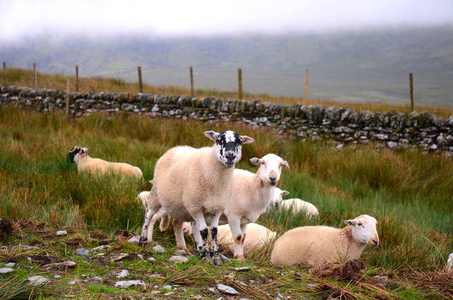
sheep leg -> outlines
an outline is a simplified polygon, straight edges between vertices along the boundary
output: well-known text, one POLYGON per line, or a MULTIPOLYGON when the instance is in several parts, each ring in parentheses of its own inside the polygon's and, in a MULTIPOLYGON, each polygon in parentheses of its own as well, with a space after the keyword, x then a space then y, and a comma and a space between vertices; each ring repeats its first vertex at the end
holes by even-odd
POLYGON ((183 227, 184 221, 174 220, 174 230, 176 242, 177 247, 189 253, 189 250, 188 250, 185 242, 183 230, 183 227))
POLYGON ((233 219, 229 220, 229 224, 231 232, 234 242, 234 258, 235 258, 242 261, 244 260, 243 247, 244 242, 245 238, 246 226, 248 225, 241 225, 240 223, 240 219, 235 218, 233 219))
POLYGON ((210 223, 211 233, 211 238, 210 252, 209 254, 211 259, 212 257, 214 265, 219 265, 220 263, 220 259, 218 256, 219 252, 218 241, 217 242, 218 228, 219 220, 222 213, 222 211, 218 211, 212 218, 210 223))
POLYGON ((199 212, 192 216, 195 222, 193 222, 193 233, 196 245, 197 253, 198 255, 204 259, 208 259, 209 250, 207 241, 208 239, 208 229, 204 216, 202 212, 199 212))
POLYGON ((146 208, 145 215, 143 224, 142 229, 141 235, 139 241, 139 245, 141 246, 145 246, 145 245, 150 243, 152 241, 148 240, 148 235, 149 227, 153 214, 154 216, 154 212, 151 208, 147 207, 146 208))

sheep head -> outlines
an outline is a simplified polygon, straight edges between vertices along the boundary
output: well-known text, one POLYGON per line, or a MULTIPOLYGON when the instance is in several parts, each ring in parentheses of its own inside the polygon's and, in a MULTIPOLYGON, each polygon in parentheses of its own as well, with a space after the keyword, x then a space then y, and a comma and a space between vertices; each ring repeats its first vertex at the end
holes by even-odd
POLYGON ((278 208, 280 203, 283 199, 284 194, 285 195, 289 195, 290 194, 289 192, 285 190, 281 190, 281 189, 276 187, 274 191, 273 206, 276 208, 278 208))
POLYGON ((289 168, 289 163, 277 155, 273 154, 267 154, 260 159, 258 158, 252 158, 250 161, 255 165, 260 166, 259 172, 261 181, 266 184, 273 186, 277 185, 279 181, 281 173, 283 167, 289 168))
POLYGON ((368 215, 362 215, 352 220, 345 220, 345 224, 352 227, 351 233, 354 240, 355 240, 359 243, 363 244, 367 244, 372 247, 377 247, 379 244, 379 239, 376 227, 377 221, 375 218, 368 215))
POLYGON ((241 159, 242 153, 242 145, 254 142, 253 138, 246 136, 241 136, 235 132, 231 131, 227 131, 220 133, 210 130, 212 131, 204 131, 205 136, 216 142, 214 146, 217 158, 221 163, 222 163, 228 168, 234 167, 237 162, 241 159))
POLYGON ((74 163, 76 155, 81 154, 87 154, 87 150, 89 149, 82 147, 74 146, 69 152, 66 158, 70 163, 74 163))

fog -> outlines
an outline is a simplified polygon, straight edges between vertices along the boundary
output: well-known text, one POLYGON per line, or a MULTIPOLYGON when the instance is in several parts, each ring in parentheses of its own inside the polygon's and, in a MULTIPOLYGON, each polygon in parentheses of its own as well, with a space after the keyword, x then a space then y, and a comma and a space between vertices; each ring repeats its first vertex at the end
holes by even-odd
POLYGON ((255 33, 265 34, 319 32, 342 30, 359 30, 384 27, 453 25, 453 1, 447 0, 416 1, 406 0, 387 0, 375 1, 351 0, 346 1, 330 0, 251 0, 247 1, 239 0, 218 1, 206 0, 179 1, 97 0, 62 1, 56 0, 0 0, 0 42, 15 40, 21 37, 32 37, 47 34, 59 36, 80 35, 97 38, 102 37, 113 37, 126 34, 142 35, 148 37, 209 36, 255 33))

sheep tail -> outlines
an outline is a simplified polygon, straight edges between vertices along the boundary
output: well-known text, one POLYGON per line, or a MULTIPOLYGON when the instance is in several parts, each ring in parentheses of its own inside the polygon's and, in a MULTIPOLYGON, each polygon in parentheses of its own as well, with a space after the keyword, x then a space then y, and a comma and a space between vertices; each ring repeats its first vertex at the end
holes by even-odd
POLYGON ((160 231, 164 231, 168 229, 169 225, 170 218, 167 214, 167 216, 163 216, 161 219, 160 226, 159 225, 160 231))

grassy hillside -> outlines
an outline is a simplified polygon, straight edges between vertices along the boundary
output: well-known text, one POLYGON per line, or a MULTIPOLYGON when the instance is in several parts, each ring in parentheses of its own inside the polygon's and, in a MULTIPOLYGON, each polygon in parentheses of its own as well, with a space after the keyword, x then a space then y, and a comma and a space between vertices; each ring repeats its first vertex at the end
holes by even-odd
POLYGON ((305 68, 310 70, 309 91, 310 98, 347 102, 381 102, 393 104, 406 104, 409 100, 409 90, 408 73, 414 73, 416 102, 423 105, 453 106, 452 67, 453 48, 452 27, 435 27, 431 28, 390 28, 383 30, 352 32, 339 32, 327 34, 292 34, 272 36, 236 36, 203 38, 155 39, 138 36, 131 36, 95 41, 82 37, 63 40, 41 35, 37 40, 25 40, 12 45, 0 45, 0 58, 10 66, 20 68, 29 68, 36 62, 40 71, 48 73, 74 74, 75 65, 79 65, 82 76, 105 76, 122 78, 128 81, 137 81, 136 67, 141 65, 146 83, 157 85, 173 85, 189 87, 189 66, 195 67, 195 88, 232 91, 237 89, 237 68, 243 68, 244 90, 254 94, 268 94, 274 96, 299 97, 304 95, 305 68))
MULTIPOLYGON (((0 277, 0 296, 8 287, 27 287, 25 283, 16 280, 34 274, 47 274, 43 269, 26 261, 28 255, 54 255, 78 262, 76 269, 65 269, 62 280, 54 280, 50 288, 39 288, 37 298, 65 298, 72 293, 83 298, 97 297, 108 298, 114 291, 125 295, 150 296, 136 289, 120 290, 112 287, 112 270, 130 269, 133 278, 143 278, 149 285, 182 284, 186 288, 169 295, 187 298, 199 295, 209 300, 220 297, 207 291, 207 287, 217 283, 227 283, 241 289, 242 297, 258 299, 281 297, 299 298, 303 296, 321 299, 336 297, 348 299, 447 298, 452 296, 453 277, 443 272, 447 256, 453 248, 453 203, 450 198, 453 181, 453 161, 449 158, 412 151, 392 151, 367 145, 337 150, 321 144, 293 140, 271 133, 265 128, 255 128, 239 124, 140 118, 127 114, 107 115, 93 115, 68 122, 62 114, 41 114, 2 107, 0 114, 0 220, 43 222, 51 229, 37 236, 37 229, 23 230, 10 235, 1 234, 2 245, 10 246, 32 241, 43 250, 20 251, 1 248, 0 263, 14 256, 21 265, 34 267, 31 272, 18 272, 0 277), (202 135, 208 129, 219 131, 231 129, 254 138, 257 142, 243 147, 243 158, 237 167, 257 171, 248 160, 253 157, 261 157, 267 153, 276 153, 288 161, 291 168, 282 172, 280 187, 290 191, 290 196, 300 198, 315 204, 321 213, 318 219, 309 219, 303 214, 266 213, 257 221, 280 234, 294 227, 317 224, 341 227, 343 220, 366 214, 376 217, 381 244, 378 248, 366 248, 361 258, 366 270, 355 280, 337 279, 310 274, 304 266, 280 269, 270 266, 271 245, 249 256, 247 266, 255 267, 251 271, 232 273, 231 267, 239 266, 235 261, 216 268, 193 257, 188 264, 177 266, 166 261, 167 257, 122 242, 119 238, 124 231, 139 234, 144 211, 134 197, 142 190, 149 190, 155 162, 169 147, 186 144, 196 147, 207 146, 212 143, 202 135), (145 182, 121 181, 111 176, 98 179, 76 173, 76 165, 67 163, 65 156, 74 145, 89 147, 89 155, 112 161, 123 161, 138 166, 143 170, 145 182), (131 259, 122 264, 110 263, 103 267, 74 254, 76 247, 94 248, 99 241, 88 233, 95 231, 110 237, 111 254, 124 252, 156 257, 158 264, 131 259), (91 278, 95 273, 104 278, 100 283, 83 283, 70 288, 66 282, 80 277, 82 273, 91 278), (371 277, 377 274, 388 276, 389 284, 384 288, 377 286, 371 277), (58 240, 51 234, 57 229, 68 229, 70 237, 58 240), (428 283, 422 278, 433 278, 428 283)), ((155 241, 168 249, 175 249, 171 230, 162 233, 156 230, 155 241)), ((192 239, 188 239, 189 246, 193 247, 192 239)))

